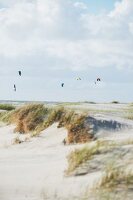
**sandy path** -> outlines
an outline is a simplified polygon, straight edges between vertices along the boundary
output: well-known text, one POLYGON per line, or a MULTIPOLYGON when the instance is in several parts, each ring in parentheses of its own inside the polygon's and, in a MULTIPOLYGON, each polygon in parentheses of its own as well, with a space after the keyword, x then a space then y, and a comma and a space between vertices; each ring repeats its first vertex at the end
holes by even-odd
POLYGON ((1 145, 4 140, 4 144, 4 145, 0 147, 0 200, 41 200, 48 199, 52 200, 57 199, 77 199, 85 192, 86 188, 92 186, 95 179, 97 179, 102 174, 98 173, 93 173, 86 176, 78 177, 64 177, 64 171, 67 166, 67 162, 66 157, 71 150, 78 147, 76 146, 65 146, 61 143, 67 133, 65 129, 57 129, 57 123, 43 132, 40 137, 35 138, 31 138, 32 141, 16 145, 10 145, 13 138, 13 127, 12 126, 0 128, 0 137, 1 145), (5 144, 6 140, 6 146, 5 144))

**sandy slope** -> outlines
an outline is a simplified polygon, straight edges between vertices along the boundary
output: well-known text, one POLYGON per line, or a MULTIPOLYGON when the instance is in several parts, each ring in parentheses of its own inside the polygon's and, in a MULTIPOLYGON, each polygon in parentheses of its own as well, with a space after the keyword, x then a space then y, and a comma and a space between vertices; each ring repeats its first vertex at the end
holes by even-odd
MULTIPOLYGON (((84 145, 74 145, 64 146, 62 142, 66 136, 67 132, 64 128, 57 129, 57 124, 54 124, 46 130, 42 132, 41 136, 34 138, 30 138, 30 141, 26 142, 16 145, 12 145, 13 140, 18 134, 13 133, 14 126, 1 127, 0 130, 0 200, 54 200, 58 199, 62 200, 69 199, 69 200, 80 199, 85 192, 87 188, 91 188, 97 179, 98 181, 102 174, 100 171, 90 173, 86 176, 74 177, 64 177, 64 171, 67 167, 67 160, 66 158, 69 152, 74 149, 84 145)), ((133 140, 133 135, 131 129, 127 134, 112 135, 108 135, 107 139, 110 139, 117 140, 132 138, 133 140)), ((27 136, 19 135, 23 141, 27 136)))
POLYGON ((31 138, 32 141, 16 145, 11 145, 13 136, 13 128, 12 126, 0 128, 0 139, 1 143, 4 142, 4 144, 0 149, 0 200, 33 200, 50 199, 54 200, 56 195, 62 199, 78 199, 75 197, 81 196, 80 192, 81 193, 85 192, 85 188, 93 183, 93 179, 97 179, 99 174, 100 173, 91 174, 87 176, 77 178, 71 177, 64 177, 64 171, 67 166, 67 162, 66 157, 69 152, 77 146, 65 146, 61 143, 67 133, 65 129, 57 129, 57 123, 43 132, 40 137, 35 138, 31 138))

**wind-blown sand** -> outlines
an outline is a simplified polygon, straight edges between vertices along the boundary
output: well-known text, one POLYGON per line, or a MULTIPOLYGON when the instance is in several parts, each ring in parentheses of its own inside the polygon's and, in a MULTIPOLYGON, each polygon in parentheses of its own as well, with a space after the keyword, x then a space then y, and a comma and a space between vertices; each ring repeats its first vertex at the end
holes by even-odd
MULTIPOLYGON (((76 148, 84 146, 85 145, 72 145, 64 146, 62 142, 67 134, 67 130, 64 128, 57 129, 57 122, 50 127, 44 131, 39 137, 30 138, 30 141, 24 142, 20 144, 13 145, 13 141, 16 136, 19 136, 21 140, 25 140, 26 135, 21 135, 13 133, 14 126, 5 126, 0 127, 0 200, 57 200, 55 199, 65 200, 67 199, 72 200, 76 199, 77 200, 82 198, 87 189, 92 187, 99 180, 102 175, 102 171, 98 171, 90 173, 84 176, 72 177, 66 177, 64 174, 65 169, 67 169, 67 160, 66 158, 69 153, 76 148)), ((128 130, 126 134, 118 134, 116 138, 113 133, 109 133, 112 135, 105 135, 108 137, 102 136, 106 139, 117 140, 133 138, 132 130, 128 130)))

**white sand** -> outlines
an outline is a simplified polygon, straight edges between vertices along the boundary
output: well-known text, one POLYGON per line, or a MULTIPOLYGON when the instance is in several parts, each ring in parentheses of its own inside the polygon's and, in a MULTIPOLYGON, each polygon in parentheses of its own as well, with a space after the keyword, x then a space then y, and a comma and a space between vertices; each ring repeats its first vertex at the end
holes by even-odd
POLYGON ((43 132, 40 137, 35 138, 31 138, 32 141, 16 145, 11 145, 14 133, 13 132, 13 127, 12 126, 0 128, 0 142, 1 140, 0 154, 0 200, 34 200, 49 199, 54 200, 56 195, 61 198, 56 199, 73 199, 81 196, 81 193, 84 193, 86 189, 92 185, 94 180, 98 178, 102 174, 96 173, 81 177, 64 177, 64 171, 67 167, 67 161, 66 157, 71 150, 76 148, 81 145, 64 146, 61 141, 66 137, 67 131, 62 128, 57 130, 57 124, 55 124, 43 132))
MULTIPOLYGON (((102 172, 91 173, 85 176, 73 177, 65 177, 64 174, 65 169, 67 169, 67 158, 66 158, 70 151, 74 150, 76 148, 84 146, 82 145, 72 145, 64 146, 62 142, 67 135, 67 131, 63 128, 57 129, 57 124, 54 124, 46 130, 42 132, 41 136, 34 138, 30 138, 30 142, 26 142, 16 145, 12 145, 14 138, 18 137, 23 141, 27 135, 21 135, 13 133, 14 126, 0 127, 0 200, 58 200, 56 199, 65 200, 75 200, 82 199, 83 195, 87 189, 92 187, 95 182, 99 180, 102 175, 102 172)), ((120 140, 133 139, 133 131, 131 130, 126 133, 110 133, 105 136, 100 133, 100 137, 104 137, 104 139, 111 140, 120 140)))

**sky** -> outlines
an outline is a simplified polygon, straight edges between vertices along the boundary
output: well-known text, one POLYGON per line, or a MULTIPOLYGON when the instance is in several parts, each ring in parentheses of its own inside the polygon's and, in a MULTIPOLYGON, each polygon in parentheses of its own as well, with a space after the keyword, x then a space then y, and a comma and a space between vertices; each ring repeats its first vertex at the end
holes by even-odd
POLYGON ((131 0, 67 0, 0 0, 0 90, 0 100, 16 100, 47 101, 83 101, 110 102, 114 100, 122 102, 133 102, 133 12, 133 1, 131 0), (95 81, 100 76, 101 82, 95 85, 95 81), (22 70, 22 77, 18 77, 18 70, 22 70), (16 84, 17 90, 15 93, 12 86, 16 84), (81 81, 76 80, 77 77, 81 77, 81 81), (64 88, 61 87, 61 83, 64 83, 64 88))

